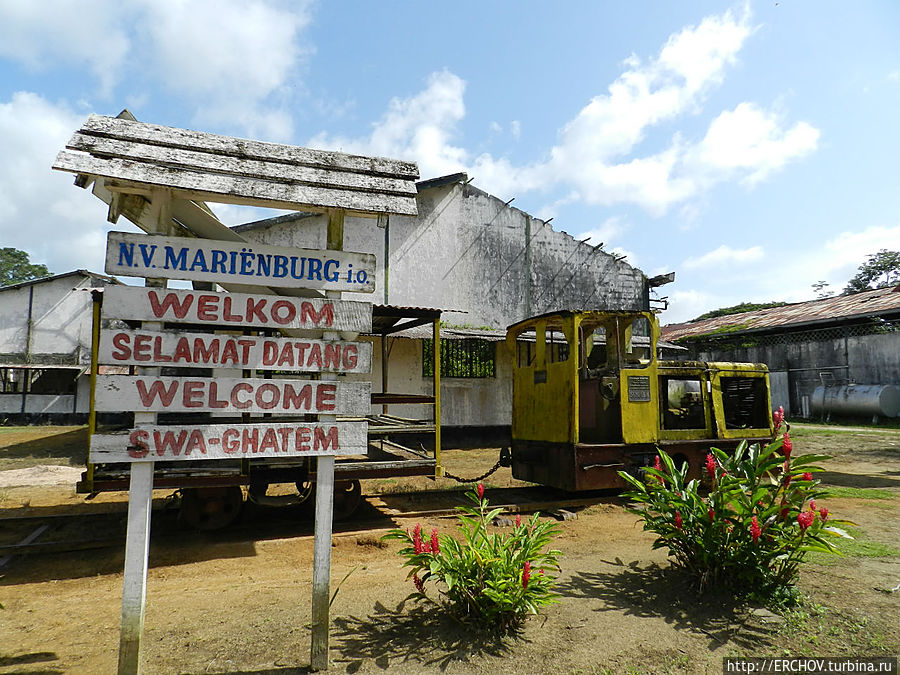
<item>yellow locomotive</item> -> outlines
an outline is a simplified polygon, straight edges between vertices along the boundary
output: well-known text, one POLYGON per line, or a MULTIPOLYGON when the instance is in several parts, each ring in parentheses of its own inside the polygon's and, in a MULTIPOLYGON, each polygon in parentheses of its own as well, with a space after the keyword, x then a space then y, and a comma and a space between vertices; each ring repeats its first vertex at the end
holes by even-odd
POLYGON ((512 472, 516 478, 571 491, 626 487, 617 473, 621 469, 636 474, 652 463, 659 447, 680 463, 687 462, 692 476, 699 477, 709 447, 732 448, 742 440, 769 440, 773 431, 767 366, 763 364, 722 362, 660 361, 656 352, 660 331, 655 315, 640 311, 560 311, 526 319, 508 327, 506 342, 513 355, 512 472))

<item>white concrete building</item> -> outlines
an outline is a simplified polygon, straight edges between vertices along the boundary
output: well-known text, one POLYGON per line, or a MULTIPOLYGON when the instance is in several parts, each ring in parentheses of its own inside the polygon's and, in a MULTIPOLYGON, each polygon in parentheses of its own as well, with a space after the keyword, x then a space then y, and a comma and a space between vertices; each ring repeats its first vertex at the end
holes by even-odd
POLYGON ((86 415, 89 410, 89 372, 91 359, 92 289, 119 282, 107 276, 83 270, 69 272, 0 288, 0 418, 26 414, 30 417, 54 415, 86 415))
MULTIPOLYGON (((511 357, 503 344, 506 326, 530 316, 560 309, 648 309, 649 283, 642 272, 616 256, 579 241, 499 199, 472 186, 464 173, 418 182, 418 216, 393 216, 377 220, 347 217, 344 228, 344 250, 373 253, 377 259, 375 293, 345 295, 383 305, 441 308, 443 368, 441 373, 442 427, 508 427, 511 419, 511 357)), ((431 384, 427 355, 430 331, 422 326, 387 337, 389 372, 384 391, 428 394, 431 384)), ((325 248, 327 218, 323 214, 295 213, 232 228, 250 241, 272 245, 325 248)), ((372 338, 375 343, 372 378, 374 392, 382 381, 382 349, 379 338, 372 338)), ((419 419, 424 413, 421 406, 390 405, 389 413, 419 419)))

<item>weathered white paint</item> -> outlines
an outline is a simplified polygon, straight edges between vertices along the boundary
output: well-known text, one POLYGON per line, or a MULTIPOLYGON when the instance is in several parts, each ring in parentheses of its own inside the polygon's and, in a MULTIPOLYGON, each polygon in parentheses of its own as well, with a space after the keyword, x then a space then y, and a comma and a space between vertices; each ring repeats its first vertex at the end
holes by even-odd
POLYGON ((280 296, 131 287, 108 287, 104 294, 103 319, 151 320, 240 327, 303 330, 330 330, 350 333, 371 332, 372 320, 371 304, 364 302, 314 298, 294 298, 280 296))
POLYGON ((329 290, 344 290, 367 293, 375 290, 375 255, 337 251, 326 252, 313 250, 208 240, 186 237, 168 237, 150 236, 112 231, 108 235, 105 269, 109 274, 222 283, 257 283, 273 287, 296 287, 329 290))
POLYGON ((140 672, 140 656, 142 631, 144 622, 149 548, 154 462, 131 463, 127 523, 126 545, 123 583, 118 670, 119 675, 132 675, 140 672))
POLYGON ((379 157, 353 155, 237 138, 135 121, 91 114, 80 130, 86 133, 137 142, 145 141, 155 144, 204 150, 219 155, 268 160, 291 164, 343 169, 348 171, 401 176, 414 180, 418 178, 418 170, 415 163, 379 157))
POLYGON ((146 426, 115 434, 99 434, 91 436, 90 462, 187 461, 229 459, 289 458, 331 455, 367 455, 367 424, 364 420, 320 423, 276 423, 146 426))
POLYGON ((100 375, 97 379, 95 398, 96 410, 100 412, 134 411, 153 412, 197 412, 211 410, 240 413, 247 412, 291 412, 299 414, 316 413, 355 415, 366 415, 370 405, 370 383, 328 382, 297 379, 207 378, 100 375))
POLYGON ((219 335, 165 331, 161 331, 101 330, 99 362, 103 364, 128 365, 156 365, 172 367, 219 367, 306 372, 368 373, 371 368, 372 347, 370 343, 304 339, 219 335))

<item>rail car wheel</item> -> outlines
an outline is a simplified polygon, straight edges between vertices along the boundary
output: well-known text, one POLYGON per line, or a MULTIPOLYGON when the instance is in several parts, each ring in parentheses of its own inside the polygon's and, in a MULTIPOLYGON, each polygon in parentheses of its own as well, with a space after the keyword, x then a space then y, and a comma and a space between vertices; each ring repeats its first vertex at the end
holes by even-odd
MULTIPOLYGON (((335 481, 333 504, 333 521, 340 521, 349 519, 355 512, 362 502, 361 485, 357 479, 348 481, 335 481)), ((309 485, 308 497, 302 504, 308 515, 313 518, 315 511, 315 491, 317 487, 316 483, 309 484, 303 483, 304 486, 309 485)))
POLYGON ((303 482, 299 481, 295 483, 298 493, 298 501, 303 504, 308 504, 313 501, 314 489, 314 483, 307 481, 303 482))
POLYGON ((197 529, 209 531, 223 528, 233 523, 239 517, 243 503, 243 494, 240 486, 188 488, 183 490, 179 516, 182 521, 189 526, 197 529))

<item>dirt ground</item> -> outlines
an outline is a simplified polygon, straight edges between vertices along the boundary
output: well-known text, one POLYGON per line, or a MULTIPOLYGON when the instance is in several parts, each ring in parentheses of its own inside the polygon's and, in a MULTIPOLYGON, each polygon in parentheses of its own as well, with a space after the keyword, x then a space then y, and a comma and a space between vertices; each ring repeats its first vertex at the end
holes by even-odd
MULTIPOLYGON (((665 552, 650 550, 651 538, 615 497, 580 512, 576 520, 564 522, 557 546, 563 551, 560 602, 527 621, 520 634, 500 641, 445 618, 434 606, 404 601, 413 588, 400 567, 397 542, 380 542, 384 529, 333 537, 332 589, 339 588, 331 612, 331 671, 351 673, 688 673, 721 673, 724 656, 803 655, 897 655, 900 648, 900 431, 878 432, 795 427, 795 452, 824 452, 833 455, 822 478, 834 491, 823 503, 837 516, 859 523, 843 557, 817 556, 802 567, 800 586, 805 598, 801 606, 779 614, 732 606, 721 598, 698 598, 668 565, 665 552)), ((205 533, 184 541, 151 543, 143 653, 145 673, 281 673, 308 672, 312 541, 309 537, 246 541, 229 535, 205 533)), ((104 673, 116 670, 124 550, 102 550, 14 559, 0 581, 0 673, 104 673)), ((87 505, 71 484, 24 486, 20 477, 0 488, 0 517, 40 509, 121 510, 123 495, 102 495, 87 505)), ((45 463, 77 465, 77 461, 57 461, 66 451, 41 459, 39 445, 22 450, 22 440, 9 444, 0 433, 0 458, 17 457, 0 468, 20 469, 45 463)), ((473 475, 489 468, 497 458, 497 449, 446 452, 446 466, 457 475, 473 475)), ((366 483, 364 493, 375 494, 437 485, 425 478, 366 483)), ((486 481, 489 488, 516 485, 506 468, 486 481)), ((454 520, 443 517, 423 521, 423 527, 452 532, 454 520)), ((411 527, 415 520, 394 518, 395 525, 411 527)))

